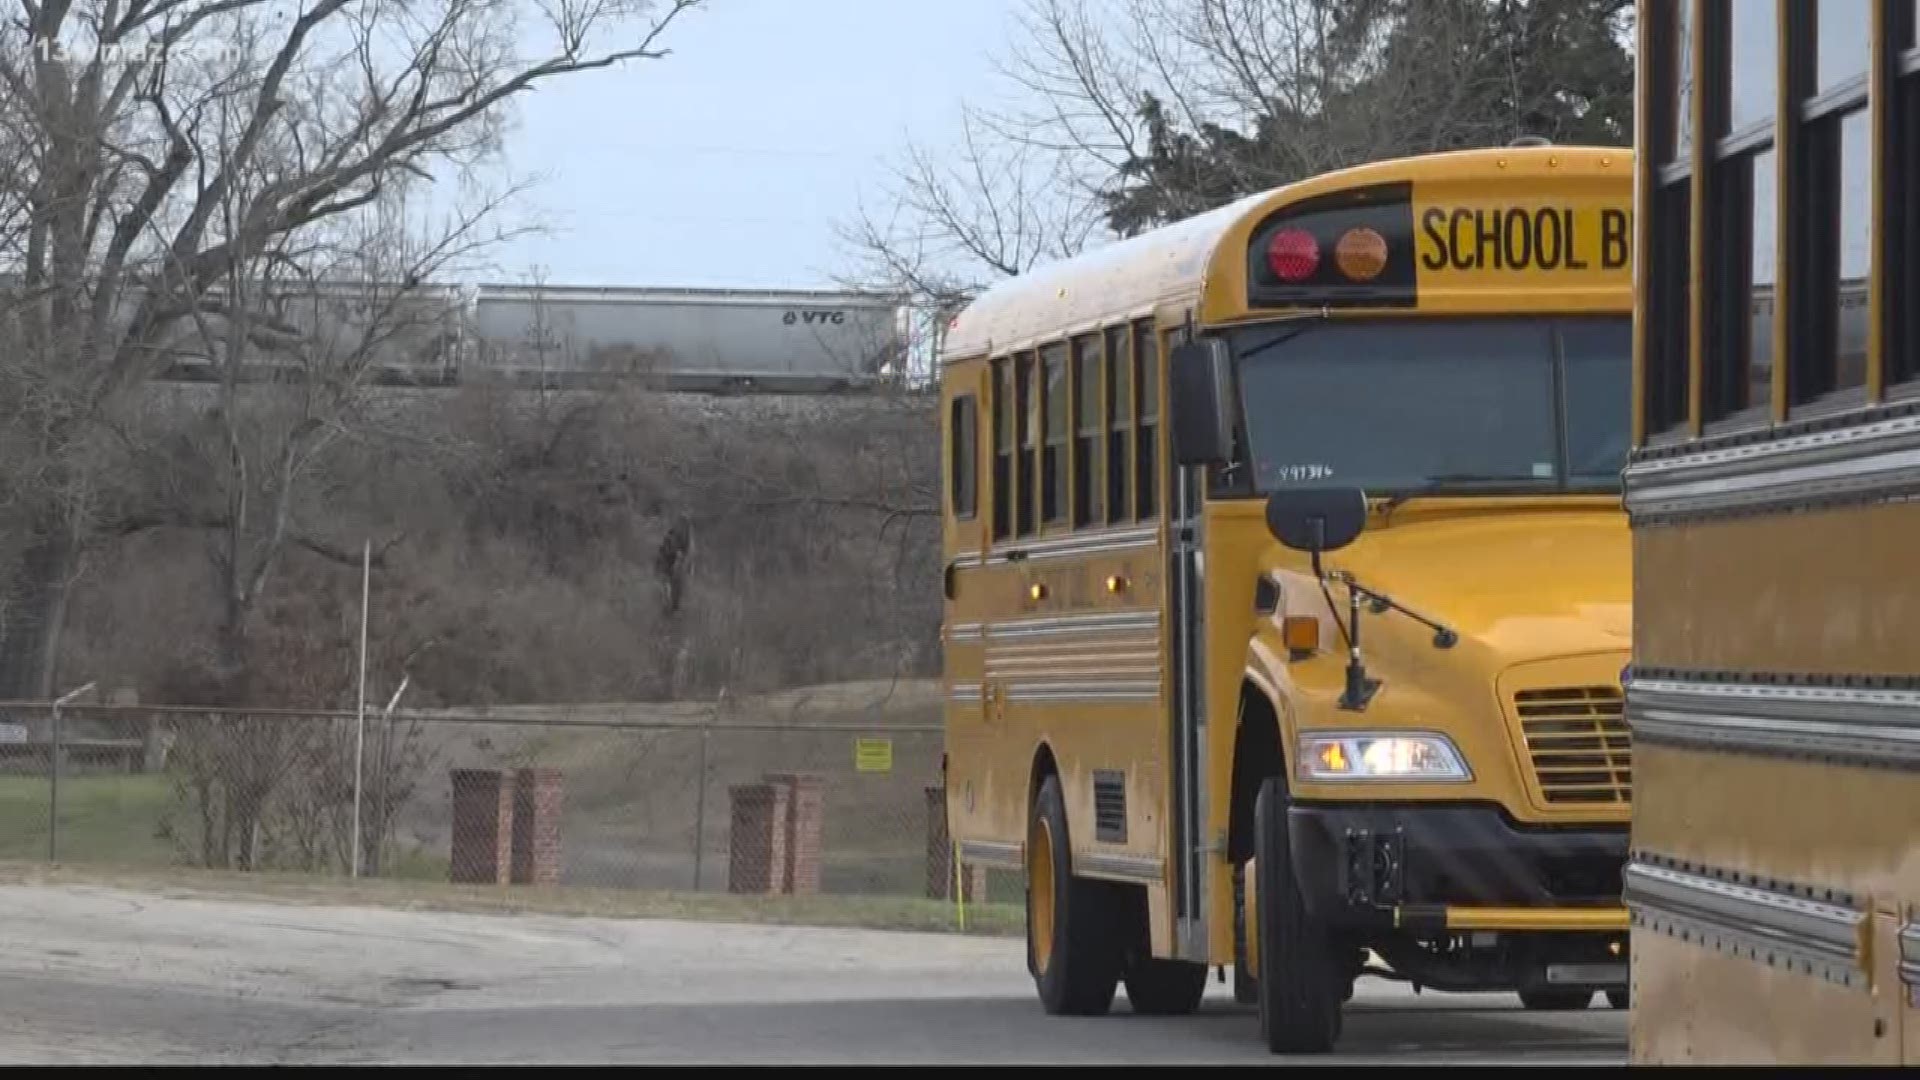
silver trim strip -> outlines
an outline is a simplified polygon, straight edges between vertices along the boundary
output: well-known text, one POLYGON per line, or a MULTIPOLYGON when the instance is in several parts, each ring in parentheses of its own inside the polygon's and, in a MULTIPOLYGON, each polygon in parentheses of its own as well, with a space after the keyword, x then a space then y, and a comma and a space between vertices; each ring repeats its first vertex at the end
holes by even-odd
POLYGON ((957 568, 977 568, 984 565, 982 553, 978 551, 955 552, 950 559, 951 564, 957 568))
POLYGON ((977 622, 951 624, 947 628, 947 635, 949 640, 970 640, 984 637, 984 624, 977 622))
POLYGON ((1003 547, 1023 553, 1019 559, 1010 558, 1006 550, 991 551, 984 557, 985 565, 997 566, 1018 562, 1031 562, 1121 551, 1154 546, 1158 542, 1159 530, 1156 526, 1045 539, 1023 544, 1016 541, 1008 541, 1003 547))
POLYGON ((1920 923, 1908 922, 1901 928, 1899 941, 1901 958, 1900 973, 1903 982, 1911 988, 1920 990, 1920 923))
POLYGON ((1783 964, 1853 988, 1864 988, 1868 981, 1860 945, 1860 929, 1867 917, 1866 911, 1638 861, 1630 861, 1624 870, 1623 895, 1634 925, 1773 965, 1783 964))
POLYGON ((1162 696, 1159 680, 1147 681, 1120 681, 1093 683, 1042 683, 1008 684, 1006 697, 1011 701, 1111 701, 1154 700, 1162 696))
POLYGON ((1099 612, 1083 615, 1038 617, 997 622, 986 626, 986 633, 992 638, 1013 638, 1061 634, 1093 634, 1127 630, 1158 629, 1161 613, 1158 609, 1136 609, 1116 612, 1099 612))
POLYGON ((1073 856, 1075 870, 1097 877, 1153 883, 1161 881, 1164 875, 1163 860, 1152 857, 1100 852, 1076 852, 1073 856))
POLYGON ((1674 745, 1833 757, 1882 764, 1920 765, 1920 692, 1813 687, 1698 683, 1680 680, 1632 678, 1627 683, 1627 721, 1633 738, 1674 745))
POLYGON ((961 702, 979 702, 982 697, 982 686, 978 683, 956 683, 950 688, 950 700, 961 702))
POLYGON ((1042 640, 997 642, 990 650, 990 658, 1069 657, 1082 654, 1101 656, 1113 654, 1117 650, 1131 650, 1159 655, 1159 638, 1156 632, 1135 630, 1127 633, 1104 631, 1075 640, 1063 641, 1042 640))
POLYGON ((993 867, 1018 870, 1024 869, 1023 848, 1022 844, 990 841, 964 840, 958 843, 960 858, 963 863, 973 863, 993 867))
POLYGON ((1723 509, 1773 506, 1819 496, 1842 494, 1864 497, 1898 494, 1920 490, 1920 417, 1900 417, 1782 439, 1635 463, 1624 469, 1624 505, 1631 515, 1696 513, 1723 509))
POLYGON ((1159 677, 1158 653, 1117 653, 1104 656, 1090 654, 988 658, 985 671, 990 675, 1102 675, 1159 677))

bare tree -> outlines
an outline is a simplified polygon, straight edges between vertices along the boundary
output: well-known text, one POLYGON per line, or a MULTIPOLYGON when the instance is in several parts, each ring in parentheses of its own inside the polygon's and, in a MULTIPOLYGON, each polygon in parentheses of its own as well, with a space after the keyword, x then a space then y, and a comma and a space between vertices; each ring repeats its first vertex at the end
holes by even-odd
POLYGON ((918 146, 909 147, 905 164, 894 169, 891 189, 883 196, 887 209, 879 215, 864 209, 837 229, 840 240, 852 250, 859 266, 843 283, 901 293, 948 318, 989 283, 1081 250, 1099 227, 1097 204, 1075 196, 1071 178, 1063 169, 1072 160, 1043 147, 999 137, 987 115, 968 112, 953 159, 918 146))
POLYGON ((1407 153, 1504 142, 1523 134, 1630 141, 1631 71, 1623 0, 1028 0, 1001 66, 1011 105, 969 110, 958 146, 944 153, 910 146, 887 214, 862 213, 842 232, 867 277, 910 285, 923 297, 962 299, 980 284, 1084 247, 1207 210, 1233 198, 1324 171, 1407 153))
MULTIPOLYGON (((0 261, 10 273, 0 299, 1 330, 19 344, 0 373, 0 424, 22 454, 0 465, 25 526, 8 574, 13 615, 0 630, 0 695, 47 696, 69 591, 88 540, 116 527, 115 477, 128 455, 128 424, 148 377, 170 358, 171 342, 220 307, 246 298, 231 287, 237 274, 298 263, 323 251, 326 225, 366 211, 409 178, 469 167, 498 149, 508 100, 542 81, 585 70, 667 55, 659 45, 670 23, 700 0, 434 0, 306 0, 296 9, 278 0, 27 0, 0 32, 0 261), (132 48, 148 60, 124 62, 132 48)), ((264 323, 252 315, 225 324, 234 342, 252 338, 264 323)))

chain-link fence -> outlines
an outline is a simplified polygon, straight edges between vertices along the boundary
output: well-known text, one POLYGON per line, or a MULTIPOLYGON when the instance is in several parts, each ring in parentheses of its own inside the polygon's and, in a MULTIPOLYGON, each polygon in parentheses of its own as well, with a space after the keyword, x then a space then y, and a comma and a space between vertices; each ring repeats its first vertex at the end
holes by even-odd
MULTIPOLYGON (((274 872, 554 890, 578 889, 891 898, 952 908, 956 881, 940 788, 941 729, 920 709, 903 718, 878 709, 859 721, 797 713, 784 718, 729 718, 722 709, 607 707, 524 708, 481 712, 370 711, 363 724, 351 713, 91 705, 0 706, 0 860, 274 872)), ((965 903, 984 901, 977 874, 966 874, 965 903)))

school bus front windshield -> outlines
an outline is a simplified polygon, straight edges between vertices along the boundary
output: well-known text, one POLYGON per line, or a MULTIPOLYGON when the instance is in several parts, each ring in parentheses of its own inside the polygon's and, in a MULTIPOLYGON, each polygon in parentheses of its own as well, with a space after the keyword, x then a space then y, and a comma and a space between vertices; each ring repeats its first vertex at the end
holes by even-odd
POLYGON ((1631 321, 1624 315, 1587 318, 1519 318, 1296 322, 1237 328, 1227 335, 1240 370, 1240 401, 1251 470, 1251 491, 1264 495, 1282 487, 1332 485, 1359 487, 1370 495, 1465 493, 1617 493, 1630 438, 1631 321))

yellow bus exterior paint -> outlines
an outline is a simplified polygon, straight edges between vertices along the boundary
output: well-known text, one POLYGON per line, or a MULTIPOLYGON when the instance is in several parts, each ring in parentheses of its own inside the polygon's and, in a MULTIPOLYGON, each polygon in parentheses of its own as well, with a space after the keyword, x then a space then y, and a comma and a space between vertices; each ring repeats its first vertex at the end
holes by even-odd
POLYGON ((1632 916, 1629 1060, 1637 1064, 1920 1064, 1920 637, 1919 507, 1913 463, 1920 444, 1920 315, 1913 300, 1920 245, 1912 183, 1920 149, 1920 42, 1912 3, 1730 4, 1639 4, 1637 141, 1635 443, 1623 480, 1633 539, 1635 627, 1627 709, 1636 753, 1632 844, 1623 893, 1632 916))
POLYGON ((1517 989, 1533 1008, 1577 1007, 1625 994, 1620 871, 1626 851, 1631 772, 1619 687, 1632 633, 1629 535, 1617 488, 1629 432, 1633 153, 1613 147, 1511 146, 1381 161, 1274 189, 998 284, 950 324, 941 354, 947 815, 962 860, 1027 876, 1030 969, 1049 1012, 1105 1012, 1122 984, 1135 1012, 1189 1012, 1213 967, 1233 966, 1239 996, 1257 1002, 1271 1049, 1327 1050, 1339 1036, 1339 1010, 1368 955, 1432 989, 1517 989), (1364 490, 1365 530, 1320 561, 1278 542, 1267 518, 1272 492, 1337 487, 1372 455, 1394 469, 1445 473, 1450 455, 1508 455, 1507 442, 1540 447, 1516 475, 1364 490), (1173 427, 1192 411, 1194 349, 1226 340, 1236 457, 1178 465, 1173 427), (1358 614, 1360 665, 1375 687, 1362 708, 1346 708, 1352 582, 1370 591, 1358 614), (1315 398, 1297 382, 1307 370, 1350 383, 1349 340, 1359 384, 1315 398), (1294 653, 1281 635, 1288 617, 1316 623, 1317 645, 1294 653), (1573 479, 1574 419, 1584 451, 1604 463, 1573 479), (1325 444, 1281 445, 1309 422, 1323 425, 1325 444), (1249 942, 1292 976, 1258 978, 1249 942), (1307 776, 1313 761, 1349 769, 1348 779, 1307 776), (1407 775, 1414 766, 1465 770, 1449 779, 1407 775), (1423 442, 1396 433, 1423 424, 1445 429, 1423 442), (1304 742, 1347 732, 1364 741, 1304 742))

